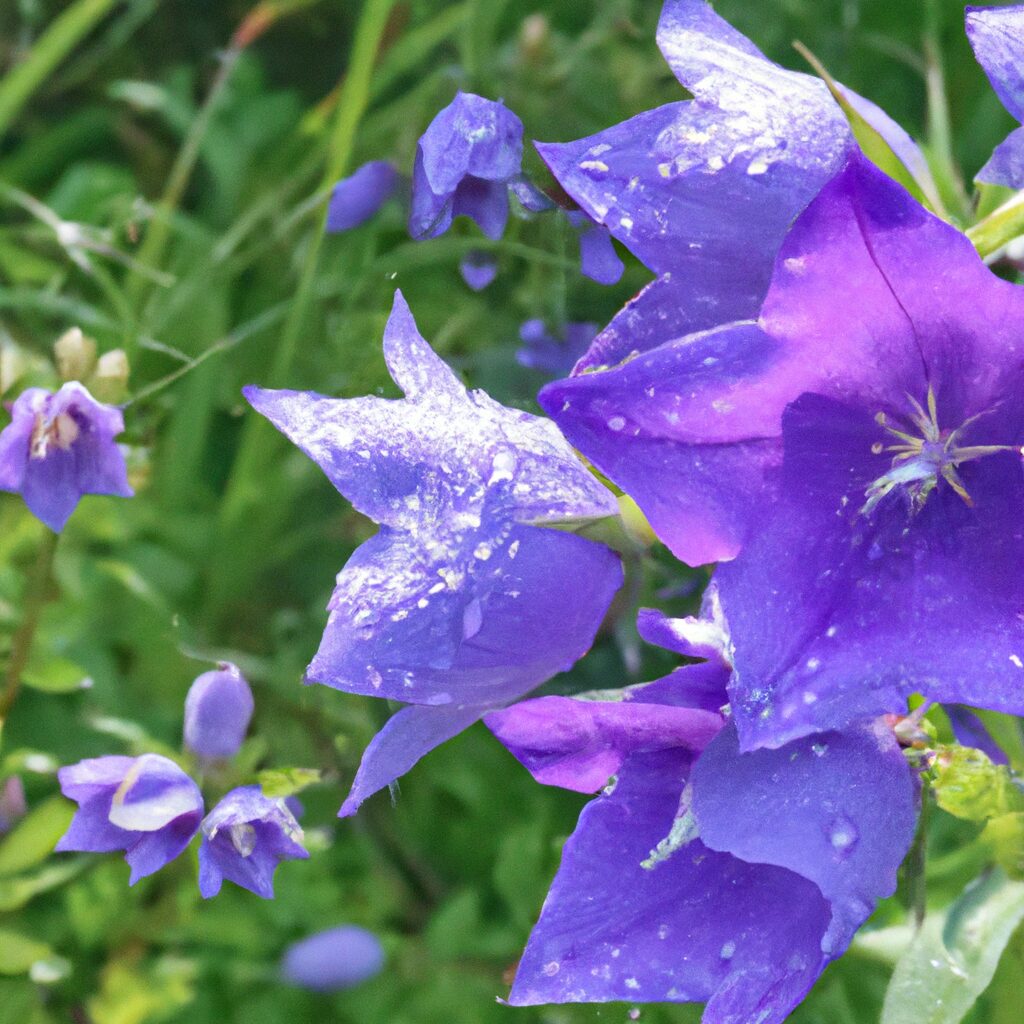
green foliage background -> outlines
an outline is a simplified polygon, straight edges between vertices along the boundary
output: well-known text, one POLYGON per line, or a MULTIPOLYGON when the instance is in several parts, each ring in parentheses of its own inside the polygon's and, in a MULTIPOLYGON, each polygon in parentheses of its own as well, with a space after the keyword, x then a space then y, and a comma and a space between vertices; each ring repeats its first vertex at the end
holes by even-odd
MULTIPOLYGON (((334 574, 371 529, 307 461, 243 406, 242 384, 315 389, 332 395, 391 394, 379 342, 394 288, 402 287, 426 336, 470 381, 504 402, 530 409, 541 378, 516 366, 517 327, 527 317, 604 322, 648 277, 633 260, 621 284, 607 289, 579 278, 574 238, 553 221, 514 221, 504 241, 491 244, 465 223, 433 243, 411 243, 396 205, 360 230, 322 238, 324 186, 367 159, 392 158, 408 171, 419 133, 459 87, 506 100, 534 139, 571 140, 683 95, 654 45, 658 0, 278 0, 255 6, 242 0, 5 0, 0 8, 0 383, 8 401, 29 383, 54 384, 49 346, 75 324, 106 350, 123 346, 132 360, 128 432, 137 499, 86 498, 62 538, 28 682, 3 728, 0 773, 23 775, 32 815, 0 844, 0 1024, 337 1021, 363 1024, 627 1021, 628 1006, 509 1009, 498 1005, 583 799, 536 786, 480 726, 433 754, 405 778, 395 806, 380 794, 351 822, 333 817, 366 744, 389 714, 385 704, 299 683, 320 636, 334 574), (230 885, 209 904, 199 900, 192 854, 130 890, 120 858, 49 855, 71 812, 56 795, 55 766, 98 754, 178 749, 184 693, 213 658, 237 661, 255 687, 257 708, 250 739, 236 765, 239 778, 260 768, 320 768, 323 780, 302 793, 312 858, 279 870, 277 899, 267 903, 230 885), (313 930, 347 921, 381 934, 390 958, 380 978, 346 994, 321 998, 282 986, 274 973, 283 947, 313 930), (472 247, 497 252, 500 278, 479 296, 462 286, 457 262, 472 247), (74 9, 84 32, 59 54, 45 28, 74 9), (88 228, 100 254, 58 237, 49 214, 88 228), (16 67, 41 72, 15 97, 16 67)), ((948 0, 721 0, 717 9, 784 65, 802 67, 790 40, 804 41, 836 77, 878 102, 928 145, 947 192, 955 196, 954 165, 968 181, 1012 125, 973 59, 962 32, 962 4, 948 0), (950 134, 940 104, 926 104, 926 74, 944 68, 950 134)), ((880 912, 881 939, 861 944, 829 971, 794 1019, 802 1024, 864 1024, 878 1020, 904 913, 918 879, 880 912)), ((655 550, 587 660, 551 686, 564 692, 653 678, 671 665, 663 653, 640 649, 630 622, 637 601, 694 575, 655 550)), ((0 496, 0 643, 7 645, 22 612, 26 580, 44 533, 16 496, 0 496)), ((928 865, 928 905, 947 906, 989 860, 975 824, 934 811, 928 865)), ((1020 1024, 1024 944, 1016 939, 970 1019, 977 1024, 1020 1024)), ((643 1021, 695 1021, 694 1007, 647 1007, 643 1021)), ((212 795, 234 783, 224 777, 207 780, 212 795)), ((659 602, 682 613, 693 598, 659 602)))

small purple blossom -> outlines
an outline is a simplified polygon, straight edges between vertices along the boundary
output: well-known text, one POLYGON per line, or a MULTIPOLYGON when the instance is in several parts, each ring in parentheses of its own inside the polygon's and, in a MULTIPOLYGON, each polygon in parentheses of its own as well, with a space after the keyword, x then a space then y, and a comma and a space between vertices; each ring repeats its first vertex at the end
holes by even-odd
POLYGON ((489 709, 515 699, 576 661, 590 646, 621 578, 619 559, 609 549, 566 531, 543 528, 545 524, 605 517, 618 512, 614 498, 580 462, 552 422, 498 405, 482 392, 468 392, 421 336, 399 292, 383 340, 386 362, 406 397, 398 402, 374 397, 340 400, 309 393, 246 388, 248 401, 317 462, 340 492, 382 528, 354 554, 338 577, 321 646, 307 671, 307 679, 340 689, 421 706, 400 711, 368 749, 344 811, 350 814, 366 796, 390 782, 431 749, 482 716, 489 709))
POLYGON ((371 161, 361 166, 350 176, 340 180, 333 188, 327 211, 326 230, 333 233, 347 231, 360 225, 372 217, 397 190, 402 178, 393 166, 385 161, 371 161))
MULTIPOLYGON (((918 786, 891 732, 879 724, 808 737, 774 750, 740 753, 734 727, 714 708, 724 704, 731 667, 716 654, 708 663, 680 668, 664 679, 591 700, 551 697, 527 701, 487 715, 487 724, 539 781, 580 791, 597 791, 614 775, 604 793, 584 809, 518 969, 510 998, 512 1004, 625 1001, 707 1002, 704 1024, 755 1020, 777 1024, 798 1004, 827 964, 841 954, 878 899, 895 891, 896 870, 914 838, 918 786)), ((644 631, 670 640, 673 648, 717 650, 718 623, 696 620, 670 620, 648 611, 644 631)))
POLYGON ((593 220, 586 214, 580 211, 569 211, 566 215, 578 235, 580 251, 581 271, 583 275, 601 284, 612 285, 619 281, 624 270, 624 264, 615 250, 611 235, 605 226, 593 220))
MULTIPOLYGON (((1024 121, 1024 5, 1011 5, 996 7, 967 7, 965 13, 966 31, 974 52, 1002 103, 1018 122, 1024 121)), ((976 180, 1016 188, 1024 187, 1024 127, 1013 131, 996 149, 987 163, 977 174, 976 180)))
POLYGON ((284 801, 265 796, 258 785, 235 788, 225 796, 204 819, 201 826, 203 837, 199 852, 199 888, 204 899, 219 894, 224 878, 266 899, 273 898, 273 875, 280 861, 308 858, 309 854, 302 845, 303 831, 284 801))
POLYGON ((203 813, 203 800, 197 785, 178 765, 161 755, 147 754, 139 757, 109 756, 86 760, 59 770, 58 777, 63 794, 79 804, 68 830, 55 847, 59 851, 107 852, 124 849, 126 862, 131 866, 130 885, 157 871, 180 854, 198 830, 203 813))
POLYGON ((551 333, 542 319, 529 319, 521 325, 519 334, 522 344, 516 354, 517 361, 522 365, 555 376, 562 376, 568 373, 587 350, 597 333, 597 325, 589 322, 572 322, 565 324, 562 336, 551 333))
POLYGON ((520 174, 523 128, 520 119, 500 103, 472 94, 459 92, 451 103, 437 114, 419 141, 413 175, 409 231, 415 239, 436 237, 448 230, 454 217, 464 215, 476 221, 483 233, 494 240, 500 238, 506 225, 509 209, 508 184, 520 174))
POLYGON ((11 410, 13 420, 0 434, 0 489, 20 493, 33 514, 57 533, 61 531, 83 494, 101 494, 131 497, 134 493, 127 481, 125 457, 113 439, 125 429, 120 409, 97 402, 80 382, 65 383, 55 394, 39 388, 26 389, 15 401, 11 410))
POLYGON ((8 832, 25 813, 27 809, 23 784, 19 776, 13 775, 4 780, 0 785, 0 836, 8 832))
POLYGON ((460 262, 460 273, 467 286, 474 291, 481 291, 490 285, 497 276, 498 268, 498 261, 492 254, 479 251, 471 251, 460 262))
POLYGON ((254 709, 254 699, 249 685, 235 665, 224 661, 214 670, 202 674, 194 681, 187 694, 184 711, 184 743, 187 748, 204 758, 232 758, 242 744, 254 709))
POLYGON ((371 931, 355 926, 347 925, 324 930, 292 944, 285 952, 281 967, 283 978, 290 984, 318 992, 340 991, 361 984, 379 974, 384 965, 385 955, 379 939, 371 931))

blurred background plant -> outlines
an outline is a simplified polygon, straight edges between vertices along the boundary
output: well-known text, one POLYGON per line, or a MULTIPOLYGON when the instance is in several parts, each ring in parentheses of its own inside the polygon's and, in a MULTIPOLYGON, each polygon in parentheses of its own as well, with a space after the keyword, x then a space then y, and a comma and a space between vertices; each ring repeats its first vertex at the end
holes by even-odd
MULTIPOLYGON (((604 322, 649 276, 628 254, 623 280, 609 288, 580 277, 574 234, 561 217, 514 221, 500 242, 464 222, 432 242, 411 242, 397 203, 360 228, 328 238, 321 229, 330 185, 368 159, 392 159, 408 173, 419 134, 459 88, 506 101, 532 139, 573 140, 680 95, 653 42, 659 0, 262 0, 9 0, 0 10, 0 389, 8 403, 28 385, 56 386, 52 343, 72 327, 94 340, 111 402, 125 399, 132 500, 89 497, 72 519, 41 586, 39 626, 21 688, 0 740, 0 1022, 93 1021, 99 1023, 340 1020, 367 1023, 635 1020, 629 1007, 501 1008, 503 992, 583 799, 538 787, 479 726, 433 754, 405 779, 394 807, 379 795, 351 822, 334 819, 361 752, 387 714, 381 703, 299 683, 318 641, 335 570, 373 529, 334 492, 317 468, 242 405, 241 385, 308 388, 330 394, 395 393, 384 370, 379 340, 395 287, 402 287, 424 334, 469 381, 504 403, 530 409, 543 374, 516 361, 521 324, 540 318, 557 338, 571 322, 604 322), (193 852, 131 890, 119 856, 50 855, 72 812, 57 794, 55 769, 84 757, 178 750, 185 692, 216 660, 237 663, 255 690, 255 717, 232 771, 271 770, 280 795, 301 791, 309 860, 283 865, 273 902, 228 885, 214 901, 199 900, 193 852), (379 977, 343 994, 313 994, 280 981, 278 962, 289 943, 346 922, 380 935, 388 960, 379 977), (497 256, 499 277, 480 294, 465 288, 457 268, 471 250, 497 256)), ((721 0, 716 8, 781 64, 804 67, 790 41, 800 38, 839 80, 878 102, 926 144, 943 192, 963 209, 962 188, 1013 124, 970 55, 959 4, 946 0, 721 0)), ((551 687, 566 693, 655 677, 672 664, 664 652, 640 648, 630 614, 638 601, 689 612, 705 577, 650 550, 641 586, 621 600, 594 653, 551 687)), ((896 928, 861 943, 826 975, 794 1021, 856 1024, 878 1020, 894 954, 905 940, 896 928)), ((15 495, 0 496, 0 644, 9 649, 24 612, 45 530, 15 495)), ((945 908, 988 861, 980 820, 947 808, 932 814, 927 904, 945 908)), ((994 983, 967 1018, 977 1024, 1019 1024, 1024 942, 1018 935, 1002 958, 994 983)), ((1020 915, 992 923, 982 912, 1021 898, 991 887, 957 912, 1008 940, 1020 915)), ((911 864, 906 885, 878 922, 901 922, 900 900, 920 900, 921 876, 911 864)), ((644 1007, 644 1021, 695 1021, 696 1008, 644 1007)), ((1022 767, 1019 733, 991 718, 1022 767)), ((537 154, 527 151, 526 169, 547 185, 537 154)))

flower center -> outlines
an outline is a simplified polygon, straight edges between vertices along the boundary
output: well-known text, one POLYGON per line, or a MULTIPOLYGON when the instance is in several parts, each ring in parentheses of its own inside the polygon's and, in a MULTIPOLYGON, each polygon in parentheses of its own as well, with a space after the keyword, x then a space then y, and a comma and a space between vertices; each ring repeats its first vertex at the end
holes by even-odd
POLYGON ((984 412, 971 417, 954 430, 939 428, 936 397, 933 388, 929 386, 925 407, 912 396, 907 395, 911 410, 905 421, 894 425, 885 412, 876 413, 875 420, 896 443, 875 442, 872 446, 873 454, 891 453, 891 468, 871 483, 865 492, 867 499, 860 512, 869 515, 885 497, 896 488, 901 488, 909 496, 914 513, 921 510, 942 478, 969 507, 974 504, 957 470, 964 463, 1003 451, 1014 450, 1010 445, 961 445, 963 434, 984 412))
POLYGON ((80 434, 80 428, 74 418, 66 412, 62 412, 52 419, 48 419, 41 413, 37 413, 30 440, 30 459, 44 459, 52 447, 62 450, 69 449, 80 434))

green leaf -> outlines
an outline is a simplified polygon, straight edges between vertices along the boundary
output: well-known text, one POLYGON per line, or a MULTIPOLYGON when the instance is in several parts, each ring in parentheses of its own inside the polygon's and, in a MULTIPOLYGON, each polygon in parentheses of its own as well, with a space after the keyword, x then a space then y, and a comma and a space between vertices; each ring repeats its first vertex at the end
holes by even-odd
POLYGON ((0 845, 0 877, 16 874, 41 862, 52 852, 58 840, 69 827, 74 811, 73 805, 57 795, 35 807, 11 832, 0 845))
POLYGON ((1011 881, 1003 872, 997 870, 970 885, 945 914, 939 913, 930 916, 907 951, 897 963, 884 1002, 881 1024, 958 1024, 991 981, 1003 951, 1024 916, 1024 883, 1011 881))
POLYGON ((0 974, 16 975, 28 972, 36 962, 49 959, 54 955, 50 947, 46 944, 11 931, 0 930, 0 974))
POLYGON ((55 888, 77 875, 89 861, 85 858, 67 860, 45 867, 35 874, 0 879, 0 913, 17 909, 24 905, 37 895, 55 888))
POLYGON ((294 768, 268 769, 258 773, 258 780, 265 796, 273 798, 282 798, 291 796, 320 781, 321 775, 320 771, 316 769, 294 768))
POLYGON ((948 746, 939 748, 932 766, 932 783, 938 805, 944 810, 958 818, 974 821, 981 821, 1024 810, 1024 795, 1006 766, 996 765, 982 752, 971 747, 948 746))
POLYGON ((61 657, 42 654, 31 658, 22 675, 23 681, 26 685, 41 691, 54 694, 75 692, 82 689, 89 689, 93 684, 93 680, 80 666, 69 660, 61 657))

